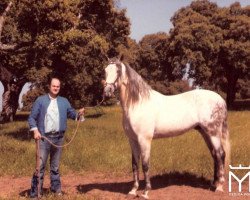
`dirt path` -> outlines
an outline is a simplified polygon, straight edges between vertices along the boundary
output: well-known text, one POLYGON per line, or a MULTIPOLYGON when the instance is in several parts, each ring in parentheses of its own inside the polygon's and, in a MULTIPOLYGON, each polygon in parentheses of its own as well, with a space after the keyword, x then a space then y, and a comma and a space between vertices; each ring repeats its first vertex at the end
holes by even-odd
MULTIPOLYGON (((209 187, 209 181, 202 178, 198 178, 192 175, 182 174, 174 173, 176 174, 170 174, 152 177, 152 191, 149 193, 150 199, 159 200, 224 200, 229 199, 238 200, 243 200, 250 199, 250 193, 246 193, 249 185, 243 184, 243 191, 246 191, 242 195, 234 193, 234 195, 228 193, 228 186, 225 187, 225 193, 211 191, 209 187)), ((131 178, 130 176, 116 176, 105 174, 99 174, 80 175, 74 175, 74 174, 62 176, 62 188, 65 193, 66 199, 78 199, 75 197, 84 197, 87 199, 100 199, 109 200, 128 199, 127 194, 132 185, 131 178)), ((26 199, 28 195, 30 184, 30 177, 13 178, 11 177, 0 177, 0 198, 11 199, 26 199)), ((48 194, 49 182, 48 177, 45 177, 45 188, 48 194)), ((233 189, 237 190, 237 184, 233 182, 233 189)), ((139 189, 139 195, 142 191, 142 188, 139 189)), ((140 185, 144 185, 142 181, 140 185)), ((139 199, 138 197, 133 199, 139 199)))

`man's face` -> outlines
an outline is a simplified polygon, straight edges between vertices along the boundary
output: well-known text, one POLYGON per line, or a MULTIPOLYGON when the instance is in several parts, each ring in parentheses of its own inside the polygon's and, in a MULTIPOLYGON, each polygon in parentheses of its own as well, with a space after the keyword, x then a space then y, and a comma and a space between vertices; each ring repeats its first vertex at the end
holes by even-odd
POLYGON ((51 95, 53 96, 57 96, 60 90, 60 81, 58 79, 54 78, 53 78, 50 84, 49 89, 51 95))

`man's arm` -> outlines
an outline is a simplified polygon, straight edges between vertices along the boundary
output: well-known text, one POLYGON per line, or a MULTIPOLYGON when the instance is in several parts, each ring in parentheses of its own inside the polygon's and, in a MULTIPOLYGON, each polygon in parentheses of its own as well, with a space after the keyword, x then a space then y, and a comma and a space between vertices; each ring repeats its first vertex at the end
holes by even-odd
POLYGON ((74 121, 77 117, 77 113, 73 107, 71 105, 67 99, 67 105, 68 103, 67 108, 67 117, 73 119, 74 121))
POLYGON ((33 105, 32 108, 31 112, 28 119, 28 123, 30 128, 30 131, 33 131, 34 135, 34 139, 40 139, 41 137, 41 135, 37 127, 37 123, 38 117, 40 110, 40 104, 38 98, 33 105))
POLYGON ((77 119, 78 119, 78 117, 84 114, 84 108, 81 108, 77 113, 76 110, 73 108, 72 107, 68 101, 68 106, 67 113, 68 117, 74 120, 77 119))

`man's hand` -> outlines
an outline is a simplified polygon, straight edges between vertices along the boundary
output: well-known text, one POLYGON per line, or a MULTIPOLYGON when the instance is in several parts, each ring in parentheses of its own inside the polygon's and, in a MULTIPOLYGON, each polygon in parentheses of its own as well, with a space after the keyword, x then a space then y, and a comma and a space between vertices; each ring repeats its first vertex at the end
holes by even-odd
POLYGON ((41 139, 41 135, 39 131, 38 130, 34 130, 34 139, 38 140, 41 139))
POLYGON ((84 115, 85 108, 84 110, 84 108, 80 108, 82 109, 79 109, 78 114, 80 116, 84 115))
POLYGON ((104 80, 102 80, 101 83, 103 86, 104 88, 107 84, 105 80, 104 80))

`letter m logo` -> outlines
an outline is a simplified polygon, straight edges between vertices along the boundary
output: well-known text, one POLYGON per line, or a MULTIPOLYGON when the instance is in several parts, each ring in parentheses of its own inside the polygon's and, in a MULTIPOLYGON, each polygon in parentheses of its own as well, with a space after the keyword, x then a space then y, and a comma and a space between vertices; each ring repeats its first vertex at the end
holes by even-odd
POLYGON ((232 192, 232 177, 234 177, 234 179, 238 182, 239 186, 239 192, 242 192, 242 183, 248 176, 249 178, 249 186, 248 190, 250 193, 250 171, 241 179, 238 178, 233 172, 229 171, 229 192, 232 192))

